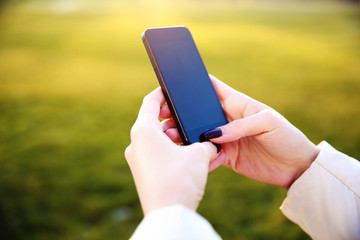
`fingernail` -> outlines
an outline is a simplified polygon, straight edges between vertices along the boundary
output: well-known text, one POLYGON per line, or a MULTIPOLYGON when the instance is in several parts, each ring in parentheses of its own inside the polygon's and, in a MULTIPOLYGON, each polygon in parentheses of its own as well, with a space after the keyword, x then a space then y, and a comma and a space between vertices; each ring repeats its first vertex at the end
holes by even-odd
POLYGON ((217 154, 218 153, 221 151, 221 144, 212 143, 216 146, 217 150, 217 154))
POLYGON ((212 130, 210 130, 208 131, 203 133, 203 137, 208 140, 209 139, 217 138, 218 137, 222 136, 222 132, 221 128, 216 128, 212 130))

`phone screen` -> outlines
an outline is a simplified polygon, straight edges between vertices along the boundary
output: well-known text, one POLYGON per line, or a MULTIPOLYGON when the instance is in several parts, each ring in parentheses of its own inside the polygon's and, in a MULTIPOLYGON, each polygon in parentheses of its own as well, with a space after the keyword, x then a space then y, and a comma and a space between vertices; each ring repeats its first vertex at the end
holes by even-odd
POLYGON ((200 141, 200 135, 204 132, 222 125, 226 124, 227 120, 215 91, 193 39, 188 29, 184 27, 174 27, 172 28, 166 28, 150 29, 153 31, 146 31, 146 38, 151 49, 153 57, 156 61, 155 64, 161 76, 165 88, 173 104, 180 123, 185 133, 187 141, 191 143, 200 141))

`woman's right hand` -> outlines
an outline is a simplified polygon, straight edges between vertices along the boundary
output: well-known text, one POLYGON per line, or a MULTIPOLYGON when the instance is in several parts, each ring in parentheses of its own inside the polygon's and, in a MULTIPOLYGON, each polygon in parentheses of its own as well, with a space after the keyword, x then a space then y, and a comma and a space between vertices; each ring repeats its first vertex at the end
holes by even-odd
POLYGON ((222 144, 222 148, 226 155, 226 159, 224 165, 243 175, 255 180, 275 185, 288 189, 297 178, 309 167, 320 151, 304 134, 290 123, 281 115, 271 108, 233 89, 213 76, 210 77, 229 121, 227 125, 220 127, 222 134, 219 138, 215 136, 219 134, 219 129, 207 132, 207 135, 212 142, 222 144), (216 138, 211 138, 212 134, 216 138))

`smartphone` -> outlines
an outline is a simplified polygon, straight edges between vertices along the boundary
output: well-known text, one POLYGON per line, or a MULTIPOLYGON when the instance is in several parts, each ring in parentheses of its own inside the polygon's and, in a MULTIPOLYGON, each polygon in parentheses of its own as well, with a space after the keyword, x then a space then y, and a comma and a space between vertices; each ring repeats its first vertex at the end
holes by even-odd
POLYGON ((187 145, 196 142, 201 142, 205 140, 201 137, 203 133, 214 128, 227 124, 228 122, 204 64, 190 32, 185 26, 175 26, 173 27, 149 28, 144 31, 142 35, 142 39, 162 90, 184 145, 187 145))

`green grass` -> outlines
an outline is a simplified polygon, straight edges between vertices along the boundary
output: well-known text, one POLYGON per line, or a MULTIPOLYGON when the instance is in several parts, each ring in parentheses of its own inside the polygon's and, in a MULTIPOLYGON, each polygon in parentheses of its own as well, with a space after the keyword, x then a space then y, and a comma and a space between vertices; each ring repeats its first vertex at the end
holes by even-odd
MULTIPOLYGON (((190 28, 209 72, 235 88, 275 108, 316 143, 326 140, 338 149, 360 159, 360 94, 360 16, 358 8, 338 5, 311 5, 298 8, 291 6, 254 6, 226 3, 169 5, 153 4, 124 4, 98 10, 87 6, 87 10, 53 11, 52 4, 35 3, 5 7, 0 14, 0 237, 10 239, 124 239, 130 237, 142 217, 141 211, 131 175, 123 155, 124 150, 129 143, 129 132, 138 112, 143 96, 158 85, 140 38, 142 32, 146 27, 184 24, 190 28)), ((210 174, 206 193, 198 211, 209 220, 224 239, 306 239, 307 235, 284 217, 278 209, 286 194, 285 190, 246 179, 223 167, 210 174)))

